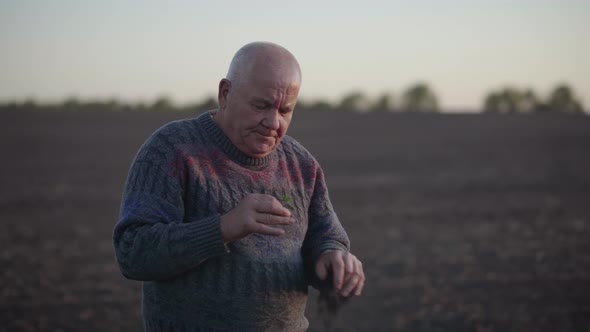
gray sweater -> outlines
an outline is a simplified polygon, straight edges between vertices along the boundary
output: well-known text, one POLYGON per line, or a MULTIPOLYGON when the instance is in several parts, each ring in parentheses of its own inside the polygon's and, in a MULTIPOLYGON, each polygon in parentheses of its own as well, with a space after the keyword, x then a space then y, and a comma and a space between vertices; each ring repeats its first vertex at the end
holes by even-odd
POLYGON ((304 315, 308 285, 317 286, 313 266, 320 254, 327 249, 349 250, 349 240, 331 205, 322 169, 309 152, 293 138, 286 136, 276 150, 264 158, 251 158, 239 151, 212 120, 208 111, 196 118, 172 122, 157 130, 141 147, 130 169, 123 196, 119 220, 114 229, 113 240, 117 260, 122 273, 126 278, 143 281, 142 312, 146 331, 299 331, 307 330, 308 322, 304 315), (286 234, 278 237, 253 234, 224 246, 220 228, 220 216, 232 210, 247 193, 259 193, 271 195, 282 201, 296 219, 295 225, 283 226, 286 234))

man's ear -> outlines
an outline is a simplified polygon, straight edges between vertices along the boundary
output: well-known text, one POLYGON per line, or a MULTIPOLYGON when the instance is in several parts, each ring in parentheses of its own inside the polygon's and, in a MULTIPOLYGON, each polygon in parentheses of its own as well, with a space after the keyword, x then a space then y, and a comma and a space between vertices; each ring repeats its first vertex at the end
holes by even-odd
POLYGON ((220 80, 218 90, 218 99, 219 109, 222 110, 226 107, 227 103, 227 97, 229 93, 229 91, 231 87, 231 82, 224 78, 220 80))

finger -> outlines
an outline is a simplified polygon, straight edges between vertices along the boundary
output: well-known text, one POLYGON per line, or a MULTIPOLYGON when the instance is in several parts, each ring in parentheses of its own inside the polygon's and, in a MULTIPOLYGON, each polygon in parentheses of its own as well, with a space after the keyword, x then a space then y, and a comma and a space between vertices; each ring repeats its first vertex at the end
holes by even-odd
POLYGON ((349 253, 345 253, 344 255, 344 259, 346 271, 347 274, 350 274, 354 272, 354 266, 356 258, 355 256, 349 253))
POLYGON ((269 225, 290 225, 294 223, 294 219, 292 217, 280 216, 275 215, 267 213, 258 213, 255 218, 256 222, 259 223, 269 225))
POLYGON ((356 270, 360 275, 360 280, 355 290, 355 295, 357 296, 361 295, 362 290, 363 290, 366 278, 364 273, 362 263, 358 260, 356 260, 355 265, 356 270))
POLYGON ((291 216, 291 212, 287 208, 283 207, 281 203, 275 198, 273 196, 265 195, 258 195, 257 198, 257 203, 255 206, 255 210, 260 213, 268 213, 287 217, 291 216))
POLYGON ((255 233, 274 236, 281 236, 285 234, 285 232, 283 229, 269 226, 264 224, 258 223, 257 223, 253 231, 255 233))
POLYGON ((340 295, 344 297, 348 297, 352 291, 356 288, 360 280, 360 276, 353 274, 347 279, 340 293, 340 295))
POLYGON ((360 296, 364 288, 365 282, 365 278, 363 275, 362 277, 358 284, 357 285, 356 289, 355 289, 354 293, 356 296, 360 296))
POLYGON ((316 265, 316 273, 320 280, 325 280, 328 274, 328 270, 323 260, 320 260, 316 265))
POLYGON ((332 261, 333 280, 334 286, 336 290, 340 290, 342 287, 344 276, 345 265, 340 255, 337 255, 332 261))

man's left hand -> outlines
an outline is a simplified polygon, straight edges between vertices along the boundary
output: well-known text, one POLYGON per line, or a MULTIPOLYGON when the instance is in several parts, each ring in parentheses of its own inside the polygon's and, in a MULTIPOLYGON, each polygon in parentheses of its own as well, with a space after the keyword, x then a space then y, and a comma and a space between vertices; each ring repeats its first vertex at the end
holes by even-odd
POLYGON ((315 269, 318 276, 321 280, 325 280, 332 271, 333 283, 335 290, 340 296, 347 297, 352 294, 359 296, 363 290, 365 279, 362 263, 351 253, 339 250, 328 250, 323 253, 318 260, 315 269))

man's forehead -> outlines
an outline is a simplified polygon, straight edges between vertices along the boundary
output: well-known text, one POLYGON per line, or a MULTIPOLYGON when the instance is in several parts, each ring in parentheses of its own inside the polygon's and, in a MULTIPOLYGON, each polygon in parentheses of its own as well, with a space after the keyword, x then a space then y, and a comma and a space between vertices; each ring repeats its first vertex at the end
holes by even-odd
POLYGON ((266 95, 282 94, 288 96, 290 95, 297 96, 300 86, 300 82, 292 77, 263 77, 259 76, 257 77, 253 77, 248 81, 245 82, 246 87, 260 92, 266 95))
POLYGON ((290 84, 294 82, 300 83, 301 79, 298 65, 293 61, 273 59, 271 58, 264 60, 260 58, 253 62, 246 75, 250 77, 253 80, 282 83, 283 84, 290 84))
POLYGON ((258 84, 262 86, 287 89, 288 88, 293 88, 300 85, 300 80, 299 76, 296 72, 292 71, 275 71, 266 69, 262 69, 251 72, 247 79, 253 83, 258 84))
POLYGON ((279 94, 287 96, 297 96, 299 89, 299 85, 295 82, 280 84, 274 84, 273 82, 269 82, 265 85, 259 85, 259 90, 269 94, 279 94))
POLYGON ((297 99, 298 95, 297 93, 282 93, 279 91, 273 90, 269 90, 265 94, 264 92, 252 95, 252 101, 257 102, 268 104, 275 104, 279 103, 288 106, 295 103, 297 99))

